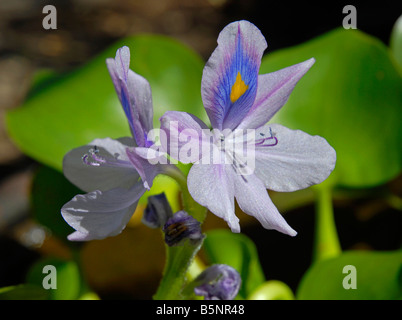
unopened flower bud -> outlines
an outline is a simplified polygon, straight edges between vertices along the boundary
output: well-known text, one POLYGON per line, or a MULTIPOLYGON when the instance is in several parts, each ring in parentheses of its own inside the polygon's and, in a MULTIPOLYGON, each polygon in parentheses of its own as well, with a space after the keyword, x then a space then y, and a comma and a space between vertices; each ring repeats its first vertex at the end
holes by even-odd
POLYGON ((203 239, 204 237, 201 231, 201 226, 199 221, 194 218, 184 211, 179 211, 172 216, 166 223, 163 229, 165 233, 165 241, 168 246, 174 246, 182 244, 187 238, 194 244, 203 239))
POLYGON ((142 222, 147 226, 154 229, 164 226, 167 220, 173 216, 172 210, 170 206, 166 197, 165 192, 160 194, 151 196, 148 199, 148 204, 145 210, 142 218, 142 222))
POLYGON ((239 273, 233 268, 227 265, 221 264, 216 264, 209 267, 202 272, 194 281, 196 284, 194 291, 196 295, 203 296, 205 300, 233 300, 238 293, 241 285, 241 278, 239 273))

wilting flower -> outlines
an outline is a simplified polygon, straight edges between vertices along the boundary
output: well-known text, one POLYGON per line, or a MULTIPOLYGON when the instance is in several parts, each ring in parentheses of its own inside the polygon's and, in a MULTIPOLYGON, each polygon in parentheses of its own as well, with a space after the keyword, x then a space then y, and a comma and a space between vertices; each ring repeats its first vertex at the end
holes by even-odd
POLYGON ((188 240, 195 245, 199 243, 203 240, 204 236, 201 231, 201 223, 184 211, 178 211, 169 219, 167 221, 163 228, 163 232, 165 233, 165 241, 168 246, 176 246, 181 245, 184 241, 188 240))
POLYGON ((63 162, 64 175, 73 183, 83 190, 90 193, 76 196, 62 207, 61 211, 64 219, 77 231, 68 236, 69 240, 83 241, 84 240, 101 239, 119 234, 125 227, 135 210, 138 201, 145 191, 151 187, 154 177, 166 169, 171 169, 171 165, 153 165, 139 155, 145 152, 153 144, 148 139, 148 133, 153 127, 153 111, 151 89, 147 80, 129 69, 130 57, 130 51, 126 46, 117 50, 115 59, 109 58, 106 62, 117 94, 125 112, 133 137, 127 137, 114 140, 109 138, 101 139, 96 139, 88 145, 74 149, 65 155, 63 162))
POLYGON ((241 284, 241 278, 239 273, 233 268, 227 265, 221 264, 216 264, 209 267, 202 272, 193 282, 197 285, 194 289, 195 294, 200 296, 204 296, 204 300, 233 300, 237 295, 239 291, 241 284))
POLYGON ((183 152, 176 150, 188 144, 199 151, 188 176, 188 189, 195 201, 206 207, 216 215, 226 220, 233 232, 240 232, 239 221, 235 214, 234 198, 244 212, 257 218, 266 229, 274 229, 293 236, 297 233, 288 225, 270 199, 266 189, 283 192, 299 190, 321 182, 327 178, 335 166, 336 153, 326 140, 318 136, 312 136, 298 130, 291 130, 277 124, 266 124, 280 108, 284 105, 295 85, 314 63, 314 58, 269 74, 258 75, 262 56, 267 44, 261 32, 252 24, 246 21, 238 21, 230 24, 223 29, 218 38, 218 46, 209 59, 203 71, 201 90, 203 103, 214 130, 211 135, 206 135, 207 125, 193 115, 183 112, 167 111, 161 119, 161 127, 168 135, 166 149, 171 156, 177 156, 179 161, 183 161, 183 152), (243 160, 244 147, 229 147, 234 137, 239 135, 239 130, 245 136, 244 140, 253 150, 253 166, 243 160), (223 160, 219 163, 209 161, 211 151, 220 153, 223 160), (249 138, 252 129, 252 139, 249 138), (202 150, 208 150, 205 155, 202 150))
POLYGON ((173 213, 169 203, 166 197, 165 193, 154 195, 148 197, 148 202, 147 206, 144 211, 143 217, 142 218, 142 222, 147 226, 154 229, 164 226, 168 219, 172 217, 173 213))

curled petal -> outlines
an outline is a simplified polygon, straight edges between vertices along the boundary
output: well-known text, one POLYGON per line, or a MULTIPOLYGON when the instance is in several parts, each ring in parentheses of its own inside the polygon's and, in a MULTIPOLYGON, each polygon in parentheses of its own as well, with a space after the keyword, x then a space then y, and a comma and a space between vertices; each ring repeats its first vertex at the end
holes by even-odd
POLYGON ((160 158, 149 159, 145 159, 141 154, 148 148, 139 148, 139 152, 137 154, 137 148, 127 148, 126 152, 129 159, 134 168, 136 169, 140 176, 144 184, 144 187, 149 190, 152 187, 153 181, 157 175, 164 172, 167 168, 172 166, 166 163, 166 159, 165 155, 160 156, 160 158))
POLYGON ((235 196, 239 206, 243 212, 255 217, 262 225, 265 229, 272 229, 293 236, 297 234, 287 223, 270 199, 266 189, 261 180, 257 178, 254 174, 245 176, 238 175, 232 170, 232 177, 235 187, 235 196))
POLYGON ((154 195, 148 197, 148 203, 143 215, 142 220, 143 223, 150 228, 154 229, 159 228, 164 226, 167 220, 173 216, 173 213, 170 205, 166 197, 165 193, 154 195))
POLYGON ((115 58, 110 58, 106 59, 106 64, 117 94, 120 101, 122 105, 130 126, 134 126, 135 111, 130 103, 129 93, 127 87, 128 81, 128 77, 130 61, 130 51, 128 47, 125 46, 117 50, 115 58))
POLYGON ((104 192, 98 190, 82 195, 77 195, 62 207, 61 212, 63 217, 68 224, 77 231, 68 236, 68 239, 72 241, 84 241, 96 239, 103 239, 110 236, 114 236, 120 233, 125 227, 134 212, 139 199, 145 191, 141 182, 139 182, 130 189, 115 188, 104 192))
POLYGON ((63 162, 63 172, 67 179, 85 192, 96 190, 104 191, 118 187, 123 187, 128 188, 138 181, 139 176, 134 167, 125 165, 107 166, 102 165, 96 166, 89 165, 84 163, 83 157, 88 154, 91 149, 97 148, 100 157, 107 159, 117 159, 123 163, 129 164, 125 149, 135 144, 132 138, 122 138, 115 140, 108 138, 103 139, 96 139, 87 145, 76 148, 67 153, 64 157, 63 162))
MULTIPOLYGON (((138 138, 144 138, 144 144, 141 143, 142 146, 146 145, 147 134, 153 127, 153 106, 151 88, 149 82, 143 77, 137 74, 131 70, 129 70, 128 77, 128 90, 130 98, 130 102, 133 107, 138 115, 138 120, 140 129, 143 136, 138 138)), ((139 147, 140 145, 139 141, 138 143, 139 147)))
POLYGON ((303 62, 274 72, 258 76, 258 86, 256 98, 252 107, 237 128, 246 129, 257 128, 267 123, 281 107, 285 104, 298 81, 302 78, 315 62, 314 58, 313 58, 303 62))
POLYGON ((265 136, 272 134, 277 140, 277 144, 269 146, 260 145, 256 145, 255 154, 255 173, 264 183, 265 187, 271 190, 282 192, 294 191, 306 188, 312 185, 320 183, 326 179, 334 169, 336 161, 336 152, 328 143, 325 139, 319 136, 312 136, 300 130, 292 130, 277 124, 272 124, 259 128, 256 132, 257 140, 262 134, 265 136))
POLYGON ((122 105, 130 126, 131 130, 138 146, 142 146, 146 145, 146 136, 148 131, 152 129, 153 125, 153 110, 151 89, 149 83, 146 79, 129 69, 130 59, 130 52, 128 47, 125 46, 117 50, 115 59, 110 58, 106 60, 107 67, 111 76, 116 92, 122 105))
POLYGON ((120 101, 121 101, 121 92, 122 88, 121 87, 122 83, 127 82, 129 66, 130 62, 130 53, 129 48, 125 46, 117 50, 115 59, 109 57, 106 61, 107 67, 113 82, 115 89, 120 101))
POLYGON ((227 128, 234 129, 244 117, 252 106, 257 93, 257 83, 258 73, 263 53, 267 46, 266 42, 259 29, 249 22, 245 21, 239 21, 230 24, 223 29, 218 38, 218 46, 212 54, 205 66, 203 73, 201 87, 202 99, 213 128, 221 130, 227 128))

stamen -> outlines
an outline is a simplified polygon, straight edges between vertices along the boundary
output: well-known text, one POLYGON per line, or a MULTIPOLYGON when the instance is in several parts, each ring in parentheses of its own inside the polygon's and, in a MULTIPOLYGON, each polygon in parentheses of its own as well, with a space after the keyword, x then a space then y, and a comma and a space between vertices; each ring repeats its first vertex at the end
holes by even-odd
POLYGON ((115 167, 121 167, 132 168, 132 164, 128 161, 118 159, 119 155, 118 153, 115 153, 113 157, 107 158, 99 155, 99 150, 97 146, 94 146, 94 147, 88 150, 88 154, 84 154, 82 158, 83 163, 87 165, 98 167, 100 166, 115 167))
POLYGON ((245 183, 248 183, 248 181, 242 172, 238 170, 240 169, 238 169, 239 167, 235 164, 237 163, 233 163, 232 166, 235 172, 239 173, 238 174, 242 179, 245 183))
POLYGON ((83 163, 87 165, 94 166, 100 166, 100 164, 99 163, 90 161, 89 158, 88 154, 85 154, 82 158, 83 163))
MULTIPOLYGON (((221 135, 216 138, 216 144, 219 150, 225 154, 225 159, 223 163, 230 164, 235 172, 242 177, 243 181, 247 183, 248 181, 245 176, 250 174, 254 171, 249 166, 246 159, 241 155, 237 154, 237 149, 234 142, 228 144, 225 136, 221 135)), ((252 141, 246 141, 246 143, 250 142, 251 143, 255 143, 255 141, 251 142, 252 141)))
POLYGON ((105 158, 100 156, 99 153, 99 149, 95 145, 94 148, 89 150, 89 152, 91 155, 92 159, 96 161, 96 162, 100 164, 105 163, 106 163, 106 159, 105 158))
POLYGON ((269 137, 265 137, 265 134, 261 132, 260 134, 263 138, 256 140, 256 141, 255 145, 267 147, 275 146, 278 144, 278 140, 272 132, 272 129, 270 128, 269 127, 270 135, 269 137))
POLYGON ((232 159, 233 163, 231 164, 234 171, 238 173, 246 184, 248 181, 245 176, 245 175, 249 174, 249 168, 247 167, 247 163, 241 161, 237 159, 236 158, 234 151, 232 154, 232 159))

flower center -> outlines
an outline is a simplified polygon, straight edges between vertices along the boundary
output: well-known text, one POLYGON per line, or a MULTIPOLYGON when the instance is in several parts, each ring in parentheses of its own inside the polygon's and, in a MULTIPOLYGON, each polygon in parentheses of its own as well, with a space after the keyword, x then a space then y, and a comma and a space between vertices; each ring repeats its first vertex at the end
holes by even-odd
POLYGON ((218 161, 213 163, 226 164, 230 164, 236 173, 242 176, 243 180, 247 182, 246 176, 252 174, 255 168, 255 147, 275 147, 278 143, 278 139, 273 132, 271 128, 269 128, 269 132, 262 132, 256 133, 253 129, 251 135, 248 131, 245 135, 243 130, 242 132, 230 134, 218 133, 214 136, 214 144, 218 152, 216 158, 218 161))

